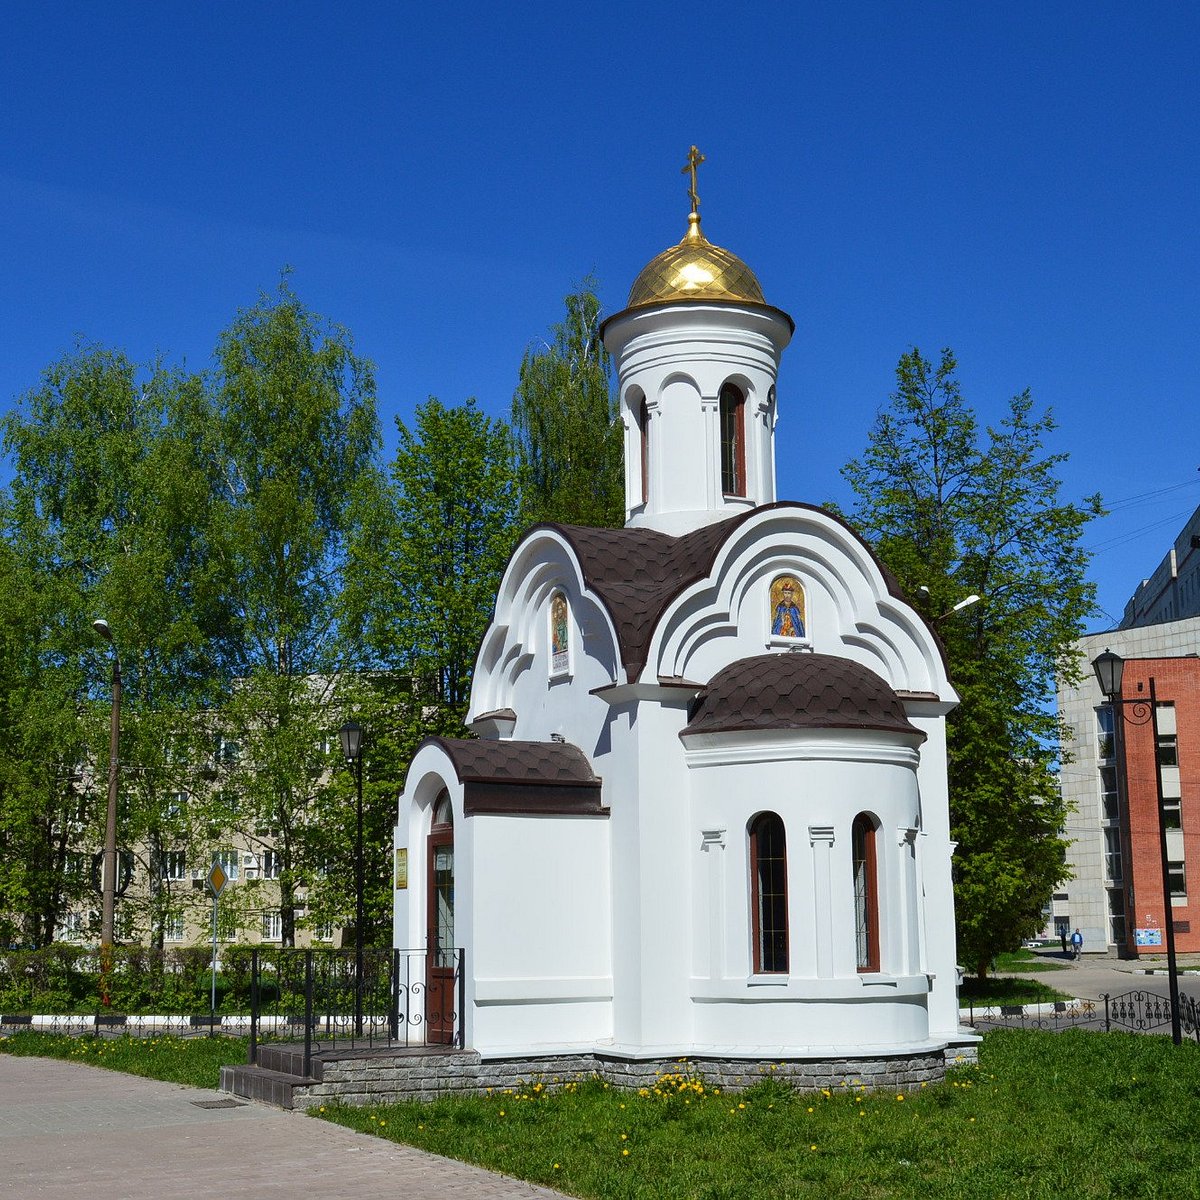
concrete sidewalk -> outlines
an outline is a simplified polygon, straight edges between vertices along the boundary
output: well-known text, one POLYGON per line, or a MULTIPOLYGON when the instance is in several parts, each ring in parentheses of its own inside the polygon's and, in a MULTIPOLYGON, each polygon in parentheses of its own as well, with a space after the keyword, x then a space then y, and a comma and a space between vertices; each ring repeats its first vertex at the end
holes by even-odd
POLYGON ((553 1192, 457 1162, 361 1134, 313 1118, 206 1091, 57 1060, 0 1054, 0 1196, 23 1200, 163 1200, 163 1196, 280 1198, 335 1197, 339 1200, 472 1200, 561 1196, 553 1192))

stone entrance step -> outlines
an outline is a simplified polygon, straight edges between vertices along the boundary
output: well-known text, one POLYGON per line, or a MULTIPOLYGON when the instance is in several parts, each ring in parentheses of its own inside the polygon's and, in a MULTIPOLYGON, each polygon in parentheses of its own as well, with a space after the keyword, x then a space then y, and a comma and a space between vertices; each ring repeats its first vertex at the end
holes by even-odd
POLYGON ((304 1054, 302 1045, 287 1043, 259 1044, 257 1064, 221 1067, 220 1091, 233 1095, 261 1101, 287 1110, 341 1098, 351 1103, 366 1103, 374 1091, 398 1098, 434 1098, 448 1077, 461 1085, 479 1064, 478 1054, 449 1047, 412 1047, 380 1046, 335 1048, 312 1052, 308 1076, 304 1075, 304 1054))

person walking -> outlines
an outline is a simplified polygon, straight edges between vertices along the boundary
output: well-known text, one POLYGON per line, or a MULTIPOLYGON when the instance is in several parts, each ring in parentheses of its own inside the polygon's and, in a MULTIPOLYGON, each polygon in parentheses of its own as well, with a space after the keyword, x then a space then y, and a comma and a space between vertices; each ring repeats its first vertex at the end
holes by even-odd
POLYGON ((1078 926, 1074 931, 1071 937, 1071 942, 1073 953, 1073 957, 1077 960, 1081 957, 1083 942, 1083 937, 1078 926))
POLYGON ((1064 957, 1068 951, 1068 929, 1066 925, 1063 925, 1060 930, 1061 946, 1064 957))

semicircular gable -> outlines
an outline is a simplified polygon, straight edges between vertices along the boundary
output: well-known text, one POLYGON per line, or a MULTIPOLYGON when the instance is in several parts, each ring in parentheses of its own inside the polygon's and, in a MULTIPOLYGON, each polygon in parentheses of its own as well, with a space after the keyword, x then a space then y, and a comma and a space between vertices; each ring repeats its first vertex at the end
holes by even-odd
POLYGON ((932 693, 946 700, 955 698, 947 677, 943 653, 935 634, 915 610, 895 594, 899 590, 858 535, 828 513, 807 506, 782 504, 760 508, 729 525, 706 575, 680 590, 661 614, 648 649, 648 668, 655 676, 705 680, 732 661, 773 650, 812 651, 852 659, 873 670, 898 691, 932 693), (772 636, 769 591, 772 578, 792 573, 804 588, 807 610, 806 629, 803 638, 782 639, 772 636))
POLYGON ((590 588, 576 551, 563 531, 569 527, 542 525, 529 530, 512 554, 498 590, 493 618, 484 635, 476 660, 468 718, 510 707, 518 680, 532 667, 538 646, 544 649, 546 616, 550 597, 559 589, 567 596, 574 625, 589 657, 612 677, 619 669, 618 636, 604 597, 590 588))

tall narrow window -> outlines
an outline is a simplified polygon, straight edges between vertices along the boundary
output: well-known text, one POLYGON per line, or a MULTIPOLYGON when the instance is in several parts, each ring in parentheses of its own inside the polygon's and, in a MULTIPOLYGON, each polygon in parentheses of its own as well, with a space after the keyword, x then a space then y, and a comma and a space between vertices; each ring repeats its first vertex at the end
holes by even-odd
POLYGON ((762 813, 754 819, 749 829, 754 959, 754 973, 786 973, 788 969, 788 948, 786 850, 784 826, 780 817, 772 813, 762 813))
POLYGON ((852 845, 857 969, 861 972, 878 972, 880 967, 876 840, 874 824, 866 814, 859 814, 854 821, 852 829, 852 845))
POLYGON ((641 495, 641 500, 644 505, 649 502, 650 482, 650 456, 649 443, 650 417, 646 399, 643 397, 639 406, 637 419, 640 433, 641 495))
POLYGON ((1174 702, 1157 703, 1157 725, 1158 729, 1157 746, 1158 761, 1161 766, 1178 766, 1178 757, 1175 712, 1174 702))
POLYGON ((721 485, 724 495, 746 496, 745 466, 745 432, 744 419, 745 399, 743 393, 734 385, 728 383, 722 386, 719 397, 719 413, 721 440, 721 485))

